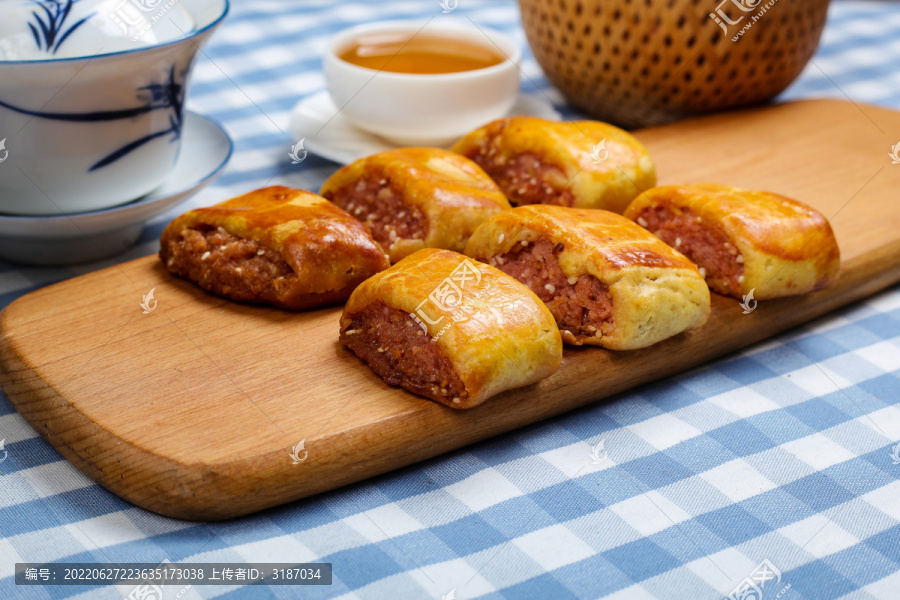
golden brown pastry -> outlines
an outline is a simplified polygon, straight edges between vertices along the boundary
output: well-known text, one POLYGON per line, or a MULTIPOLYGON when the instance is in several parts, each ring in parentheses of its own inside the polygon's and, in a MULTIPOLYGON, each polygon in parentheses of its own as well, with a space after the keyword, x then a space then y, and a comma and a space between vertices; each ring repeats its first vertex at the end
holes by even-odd
POLYGON ((361 284, 347 302, 341 320, 340 340, 387 382, 454 408, 470 408, 503 391, 532 384, 554 373, 562 362, 562 343, 551 313, 526 287, 498 270, 451 251, 425 248, 361 284))
POLYGON ((457 154, 437 148, 403 148, 379 153, 354 162, 340 169, 325 182, 319 193, 366 224, 395 262, 416 251, 428 247, 462 251, 468 238, 481 222, 500 211, 509 209, 510 205, 496 184, 474 163, 457 154))
POLYGON ((487 262, 524 283, 547 304, 554 316, 565 342, 576 345, 589 344, 616 350, 629 350, 646 347, 683 331, 698 327, 705 322, 710 311, 710 293, 697 268, 683 256, 626 218, 608 211, 536 205, 517 208, 497 215, 480 226, 469 240, 465 253, 478 260, 487 262))
POLYGON ((453 146, 452 150, 475 160, 496 182, 513 205, 546 204, 610 210, 619 213, 641 192, 656 185, 655 167, 645 148, 629 133, 608 124, 594 121, 557 122, 531 117, 522 116, 497 120, 468 134, 453 146))
POLYGON ((291 309, 300 309, 334 303, 346 299, 359 283, 389 266, 388 258, 363 225, 323 198, 306 191, 277 186, 260 189, 210 207, 190 211, 173 220, 162 233, 159 256, 169 271, 197 283, 204 289, 235 300, 270 304, 291 309))
POLYGON ((807 205, 774 193, 747 190, 714 184, 655 187, 641 195, 628 208, 625 215, 647 229, 684 254, 699 266, 710 288, 719 293, 740 298, 752 291, 755 299, 767 299, 805 293, 823 288, 837 276, 840 263, 840 252, 833 232, 826 218, 807 205))

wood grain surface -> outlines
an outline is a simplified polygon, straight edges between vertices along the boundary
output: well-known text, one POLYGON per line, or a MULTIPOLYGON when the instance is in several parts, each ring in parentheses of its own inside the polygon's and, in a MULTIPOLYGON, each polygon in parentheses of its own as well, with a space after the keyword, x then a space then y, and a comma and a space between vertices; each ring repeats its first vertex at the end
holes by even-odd
POLYGON ((168 274, 154 257, 139 259, 35 291, 13 302, 0 316, 0 385, 21 415, 67 459, 110 491, 143 508, 179 519, 211 520, 235 517, 349 484, 474 443, 693 367, 802 323, 900 282, 900 165, 892 165, 888 153, 900 137, 900 112, 830 100, 797 102, 725 114, 637 132, 657 162, 661 183, 710 181, 775 191, 811 204, 830 218, 842 249, 842 274, 834 286, 811 295, 761 303, 747 315, 736 300, 713 295, 713 312, 706 326, 644 350, 618 353, 595 348, 567 348, 561 370, 539 384, 505 393, 470 411, 456 411, 385 384, 337 342, 339 307, 300 313, 228 302, 168 274), (145 315, 138 303, 153 287, 157 308, 145 315), (298 465, 291 457, 292 446, 304 441, 298 465))

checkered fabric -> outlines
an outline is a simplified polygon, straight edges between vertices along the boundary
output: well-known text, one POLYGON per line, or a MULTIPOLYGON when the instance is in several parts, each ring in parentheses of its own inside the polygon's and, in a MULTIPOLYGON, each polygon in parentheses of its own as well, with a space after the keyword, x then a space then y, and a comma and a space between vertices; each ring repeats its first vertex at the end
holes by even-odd
MULTIPOLYGON (((14 562, 315 561, 334 563, 334 584, 329 587, 166 587, 165 598, 368 598, 480 598, 721 600, 739 586, 761 589, 763 599, 898 599, 900 589, 900 288, 893 289, 739 354, 575 412, 361 484, 226 523, 198 524, 164 518, 131 506, 91 482, 38 437, 0 395, 0 547, 0 598, 122 598, 127 587, 15 587, 14 562)), ((327 40, 337 30, 359 22, 431 15, 440 11, 436 1, 363 2, 238 0, 197 67, 188 106, 225 124, 237 146, 225 175, 178 211, 209 204, 271 182, 316 190, 335 164, 313 156, 298 165, 290 165, 289 111, 298 99, 323 89, 320 59, 327 40)), ((900 3, 835 1, 820 51, 784 97, 833 96, 900 108, 900 3)), ((103 262, 55 270, 0 264, 0 307, 41 286, 155 251, 160 230, 177 213, 171 211, 150 225, 135 249, 103 262)), ((477 23, 508 32, 526 47, 514 2, 469 2, 456 9, 477 23)), ((566 116, 574 116, 526 52, 524 90, 546 92, 566 116)))

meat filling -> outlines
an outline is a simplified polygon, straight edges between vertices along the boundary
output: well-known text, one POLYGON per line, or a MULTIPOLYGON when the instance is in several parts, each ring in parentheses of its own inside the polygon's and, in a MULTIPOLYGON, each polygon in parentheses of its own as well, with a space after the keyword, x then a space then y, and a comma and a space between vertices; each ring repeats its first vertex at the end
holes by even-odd
POLYGON ((385 248, 389 248, 399 239, 425 239, 427 228, 427 218, 417 206, 410 206, 403 202, 401 193, 393 189, 388 179, 369 178, 359 180, 354 184, 343 187, 332 193, 326 193, 325 197, 365 224, 370 230, 374 238, 385 248))
POLYGON ((563 172, 554 165, 543 163, 536 154, 524 154, 507 158, 501 155, 493 142, 469 158, 478 164, 498 185, 513 205, 546 204, 572 207, 574 201, 571 191, 565 187, 566 178, 563 172))
POLYGON ((597 338, 611 333, 614 329, 613 316, 613 302, 606 285, 590 274, 584 274, 577 277, 566 277, 559 264, 558 255, 565 249, 562 243, 554 245, 543 238, 533 243, 518 243, 512 251, 490 259, 490 264, 510 275, 526 285, 548 306, 567 342, 581 345, 588 338, 597 338))
POLYGON ((688 209, 684 209, 677 215, 667 208, 658 206, 645 208, 636 219, 637 223, 683 254, 699 267, 701 273, 714 290, 728 294, 739 294, 744 277, 744 259, 737 248, 726 234, 712 222, 706 221, 688 209))
POLYGON ((402 387, 416 394, 450 405, 457 404, 468 397, 468 392, 449 359, 443 354, 436 343, 409 313, 389 307, 379 300, 367 306, 362 311, 350 316, 351 323, 341 330, 340 341, 366 363, 388 384, 402 387))
POLYGON ((297 275, 278 253, 251 240, 237 237, 220 227, 215 229, 209 228, 187 228, 160 249, 160 258, 171 272, 196 282, 203 288, 238 300, 253 301, 265 300, 275 302, 280 291, 293 285, 297 275))

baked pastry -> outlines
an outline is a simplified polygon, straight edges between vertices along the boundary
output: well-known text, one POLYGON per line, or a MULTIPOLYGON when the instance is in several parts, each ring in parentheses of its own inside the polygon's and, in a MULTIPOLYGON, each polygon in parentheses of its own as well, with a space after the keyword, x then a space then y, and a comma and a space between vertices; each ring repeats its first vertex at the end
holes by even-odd
POLYGON ((752 291, 755 299, 768 299, 805 293, 823 288, 837 276, 840 264, 840 254, 836 239, 827 219, 817 211, 802 203, 773 193, 747 190, 714 184, 655 187, 639 196, 624 214, 684 254, 699 266, 711 290, 740 299, 752 291))
POLYGON ((498 270, 451 251, 424 248, 363 283, 351 294, 341 318, 340 341, 371 367, 373 371, 391 385, 398 385, 414 393, 458 409, 470 408, 503 391, 532 384, 554 373, 562 362, 562 342, 551 313, 526 287, 498 270))
POLYGON ((306 191, 277 186, 260 189, 210 207, 190 211, 173 220, 162 232, 159 257, 169 271, 197 283, 206 290, 238 301, 266 303, 289 309, 301 309, 339 302, 347 298, 359 283, 389 266, 388 258, 363 225, 323 198, 306 191))
POLYGON ((511 208, 508 201, 494 182, 474 163, 457 154, 437 148, 404 148, 383 152, 358 160, 340 169, 327 180, 320 191, 322 195, 366 224, 395 262, 416 251, 428 247, 462 251, 468 238, 481 222, 500 211, 511 208))
POLYGON ((638 194, 656 184, 655 166, 645 148, 630 134, 611 125, 594 121, 557 122, 531 117, 522 116, 497 120, 468 134, 455 144, 451 149, 477 162, 498 184, 513 205, 550 204, 574 207, 603 209, 621 213, 638 194))
POLYGON ((589 344, 616 350, 631 350, 645 347, 704 323, 710 311, 710 293, 697 268, 686 258, 626 218, 608 211, 538 205, 517 208, 497 215, 480 226, 469 240, 465 254, 494 266, 524 283, 547 304, 554 316, 565 342, 576 345, 589 344))

